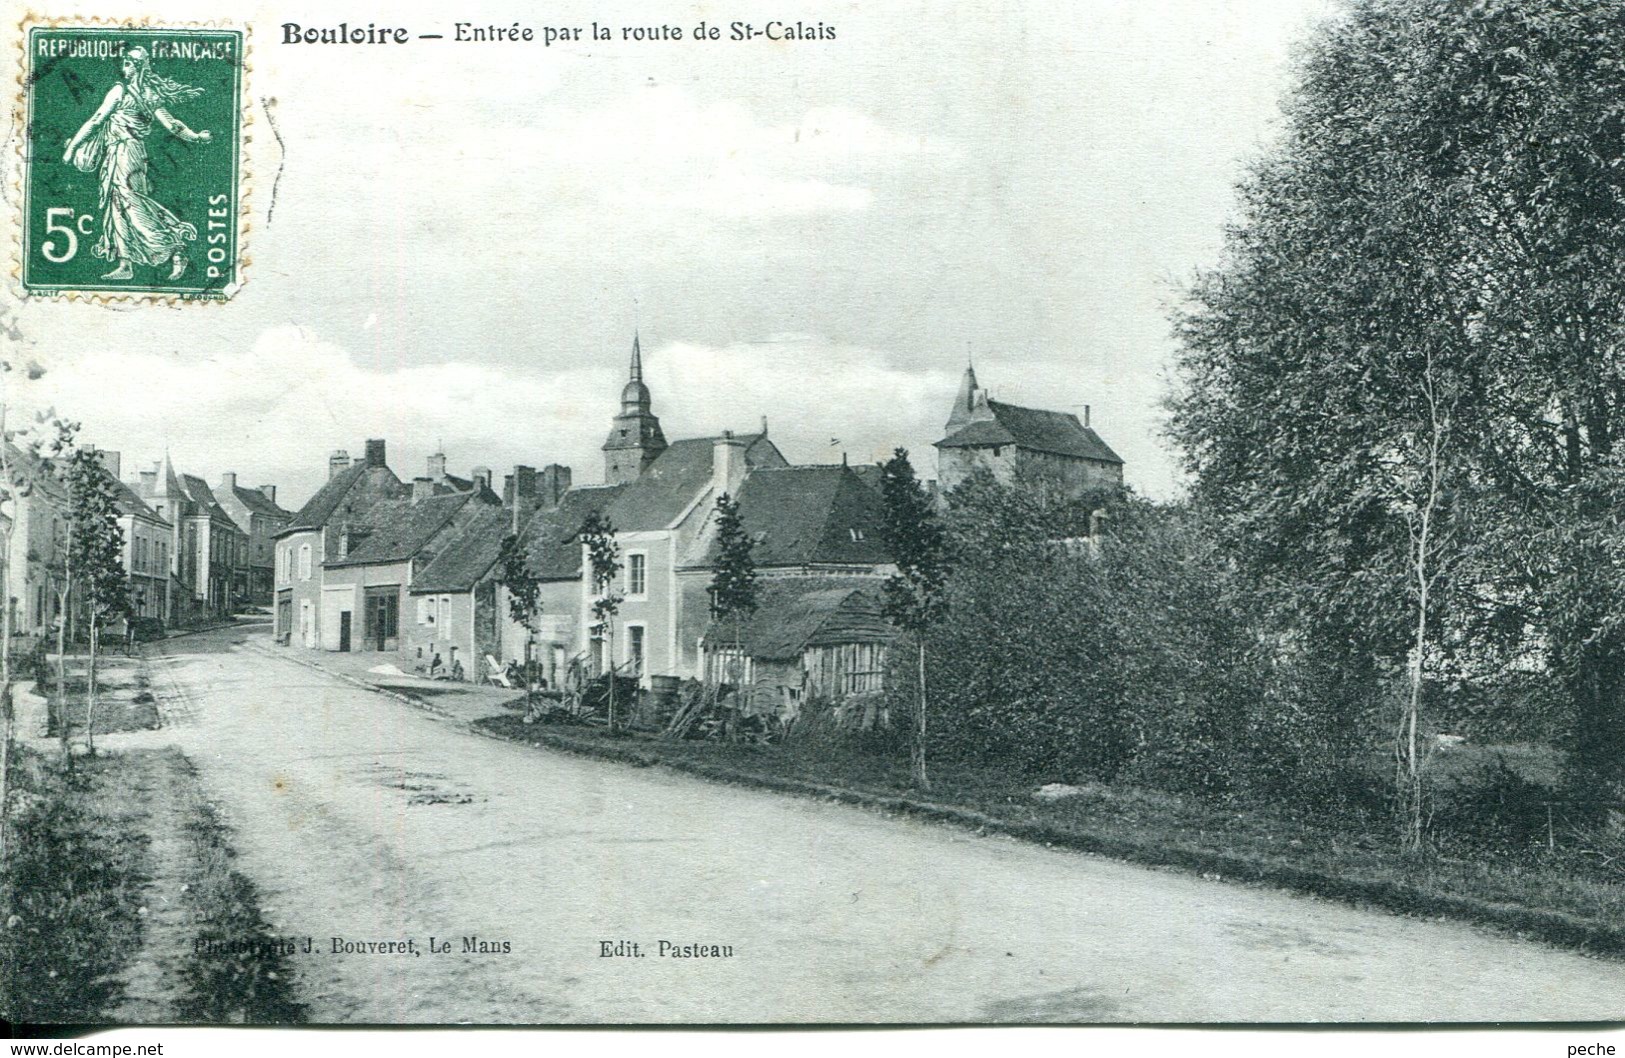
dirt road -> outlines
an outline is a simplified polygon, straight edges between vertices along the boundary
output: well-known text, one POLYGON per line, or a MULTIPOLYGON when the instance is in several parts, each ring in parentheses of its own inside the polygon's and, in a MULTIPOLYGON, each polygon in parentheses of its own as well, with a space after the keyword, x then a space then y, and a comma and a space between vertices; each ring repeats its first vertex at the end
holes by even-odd
POLYGON ((153 663, 172 737, 190 754, 235 831, 241 869, 264 888, 268 919, 286 936, 313 939, 314 952, 296 957, 301 989, 315 1020, 329 1022, 726 1022, 1046 1020, 1135 1021, 1585 1020, 1625 1018, 1625 965, 1516 942, 1455 924, 1415 921, 871 814, 863 810, 714 785, 659 771, 585 760, 479 737, 446 720, 233 642, 229 631, 173 641, 153 663), (412 942, 407 954, 332 952, 334 937, 346 945, 412 942), (729 954, 721 957, 662 957, 659 942, 729 954))

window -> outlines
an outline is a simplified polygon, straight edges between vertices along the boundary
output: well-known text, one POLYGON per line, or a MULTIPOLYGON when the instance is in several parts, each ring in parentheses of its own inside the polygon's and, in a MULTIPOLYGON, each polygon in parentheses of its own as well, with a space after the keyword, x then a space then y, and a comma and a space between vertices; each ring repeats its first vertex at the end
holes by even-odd
POLYGON ((419 596, 417 600, 416 607, 417 614, 416 621, 419 626, 434 624, 434 617, 430 606, 432 599, 419 596))
POLYGON ((449 635, 450 612, 451 600, 449 596, 441 596, 438 600, 438 624, 444 633, 449 635))
POLYGON ((857 528, 849 528, 849 533, 852 541, 857 542, 865 541, 864 530, 857 528))
POLYGON ((645 653, 645 627, 641 625, 630 624, 626 626, 627 638, 627 658, 629 674, 636 676, 643 676, 645 653))
POLYGON ((647 594, 647 555, 640 552, 630 552, 627 556, 627 594, 632 597, 641 597, 647 594))
POLYGON ((299 557, 299 575, 301 580, 309 580, 311 576, 311 548, 309 544, 305 544, 300 546, 299 557))

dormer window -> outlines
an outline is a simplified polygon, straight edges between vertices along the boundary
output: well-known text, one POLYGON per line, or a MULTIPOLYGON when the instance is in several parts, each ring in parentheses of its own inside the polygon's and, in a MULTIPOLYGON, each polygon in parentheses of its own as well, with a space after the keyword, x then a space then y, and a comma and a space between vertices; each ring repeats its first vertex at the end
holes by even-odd
POLYGON ((855 542, 863 541, 865 539, 863 530, 856 528, 849 528, 849 532, 851 539, 855 542))

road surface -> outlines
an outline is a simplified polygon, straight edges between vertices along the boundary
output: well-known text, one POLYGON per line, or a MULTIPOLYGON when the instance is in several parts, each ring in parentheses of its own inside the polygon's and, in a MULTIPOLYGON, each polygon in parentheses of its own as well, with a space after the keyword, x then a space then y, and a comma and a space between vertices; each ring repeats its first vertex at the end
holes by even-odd
POLYGON ((281 935, 314 938, 315 953, 295 956, 300 989, 315 1021, 371 1023, 1152 1021, 1573 1020, 1625 1018, 1625 965, 1492 936, 1461 924, 1415 921, 876 814, 855 808, 717 785, 663 771, 588 760, 476 736, 458 724, 243 645, 231 631, 173 640, 153 660, 172 739, 190 754, 235 834, 240 868, 262 888, 267 918, 281 935), (411 940, 417 954, 332 953, 334 937, 348 945, 411 940), (661 957, 659 943, 730 950, 730 957, 661 957), (464 953, 465 936, 490 947, 464 953), (451 950, 429 955, 429 937, 451 950))

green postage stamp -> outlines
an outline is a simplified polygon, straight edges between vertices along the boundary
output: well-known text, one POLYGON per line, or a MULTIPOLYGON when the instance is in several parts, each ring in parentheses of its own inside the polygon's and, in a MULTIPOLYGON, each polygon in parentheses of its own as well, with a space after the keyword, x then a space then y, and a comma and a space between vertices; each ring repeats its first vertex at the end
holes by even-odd
POLYGON ((243 264, 243 124, 245 33, 235 28, 49 24, 23 26, 23 213, 19 251, 21 286, 28 295, 223 301, 241 285, 243 264))

